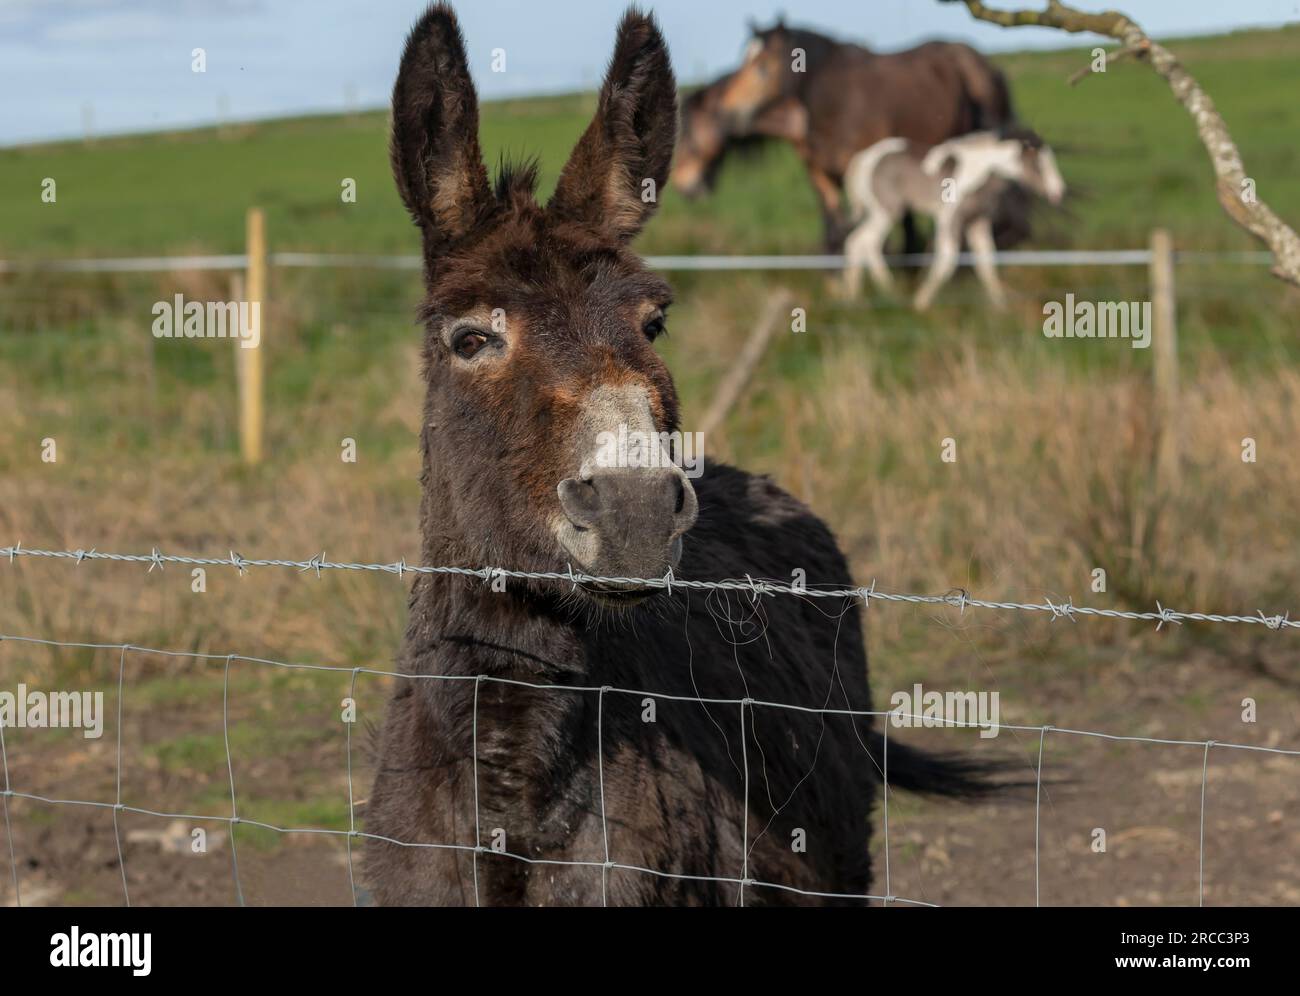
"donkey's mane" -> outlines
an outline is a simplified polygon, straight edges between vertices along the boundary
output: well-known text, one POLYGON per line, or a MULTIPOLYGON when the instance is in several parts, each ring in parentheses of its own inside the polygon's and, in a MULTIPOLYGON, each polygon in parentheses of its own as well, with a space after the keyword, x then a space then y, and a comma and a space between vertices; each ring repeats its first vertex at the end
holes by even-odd
POLYGON ((494 193, 498 202, 502 205, 534 202, 538 180, 539 164, 536 156, 529 156, 519 160, 508 160, 503 155, 498 164, 494 186, 494 193))

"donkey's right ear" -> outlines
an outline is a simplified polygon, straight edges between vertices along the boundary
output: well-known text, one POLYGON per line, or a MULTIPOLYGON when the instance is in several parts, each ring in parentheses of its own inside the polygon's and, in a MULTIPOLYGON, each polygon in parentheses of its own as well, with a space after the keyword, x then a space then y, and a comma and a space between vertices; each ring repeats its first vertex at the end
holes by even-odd
POLYGON ((423 234, 426 260, 431 258, 468 232, 493 203, 479 144, 477 96, 469 73, 464 42, 454 13, 446 3, 433 4, 410 31, 393 91, 390 160, 400 195, 423 234))

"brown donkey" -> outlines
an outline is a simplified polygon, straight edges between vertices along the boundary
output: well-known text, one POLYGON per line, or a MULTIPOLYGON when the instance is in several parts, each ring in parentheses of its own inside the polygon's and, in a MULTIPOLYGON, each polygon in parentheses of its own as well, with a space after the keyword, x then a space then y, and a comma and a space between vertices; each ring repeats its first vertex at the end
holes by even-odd
MULTIPOLYGON (((774 709, 761 701, 845 710, 871 708, 857 600, 809 599, 510 581, 505 585, 421 574, 413 588, 397 687, 388 706, 366 818, 366 876, 384 904, 601 904, 825 902, 824 892, 862 898, 871 888, 868 847, 883 744, 867 718, 774 709)), ((825 524, 767 480, 715 463, 692 484, 677 467, 609 467, 594 457, 601 432, 673 432, 680 422, 674 383, 655 349, 671 291, 627 246, 655 207, 642 191, 660 188, 668 175, 676 122, 674 77, 656 22, 633 8, 624 16, 595 114, 544 208, 533 199, 533 169, 508 169, 490 186, 479 149, 476 97, 453 11, 436 4, 410 33, 394 92, 392 163, 400 191, 422 234, 425 266, 422 551, 426 564, 498 565, 532 571, 574 570, 601 576, 712 579, 746 576, 789 579, 794 568, 827 585, 850 585, 845 562, 825 524)), ((948 794, 978 793, 985 785, 974 768, 889 744, 888 775, 895 786, 948 794)))

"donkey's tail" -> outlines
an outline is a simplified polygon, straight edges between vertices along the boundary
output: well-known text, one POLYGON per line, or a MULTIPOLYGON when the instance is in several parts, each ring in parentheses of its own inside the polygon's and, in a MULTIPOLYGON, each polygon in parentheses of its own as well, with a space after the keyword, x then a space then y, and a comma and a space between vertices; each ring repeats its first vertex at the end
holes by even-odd
POLYGON ((870 732, 872 754, 888 761, 882 766, 891 787, 926 795, 969 800, 983 799, 1016 793, 1035 784, 1035 780, 1012 779, 1008 777, 1013 771, 1022 770, 1015 762, 1008 760, 976 760, 954 753, 931 753, 894 741, 889 743, 886 757, 883 736, 877 729, 870 732))

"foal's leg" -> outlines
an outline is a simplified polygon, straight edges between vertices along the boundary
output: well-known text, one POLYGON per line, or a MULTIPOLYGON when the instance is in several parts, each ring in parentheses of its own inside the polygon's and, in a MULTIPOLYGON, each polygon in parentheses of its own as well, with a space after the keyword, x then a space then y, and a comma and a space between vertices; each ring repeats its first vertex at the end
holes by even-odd
POLYGON ((861 272, 864 265, 870 270, 874 282, 881 291, 887 293, 893 290, 893 280, 883 254, 884 245, 893 221, 887 214, 878 211, 867 216, 848 236, 845 243, 845 285, 850 296, 857 296, 860 290, 861 272))
POLYGON ((844 249, 845 262, 842 277, 842 293, 849 298, 857 298, 861 294, 862 271, 866 264, 867 252, 865 243, 866 225, 868 223, 864 220, 849 232, 845 240, 844 249))
POLYGON ((991 218, 987 216, 981 216, 972 221, 966 232, 967 239, 974 255, 974 265, 976 272, 992 303, 999 310, 1004 309, 1006 305, 1005 293, 997 275, 995 258, 996 245, 991 218))
POLYGON ((953 216, 949 214, 936 217, 935 242, 935 258, 925 279, 914 299, 914 307, 918 310, 927 310, 939 288, 951 278, 957 267, 960 248, 960 232, 953 216))

